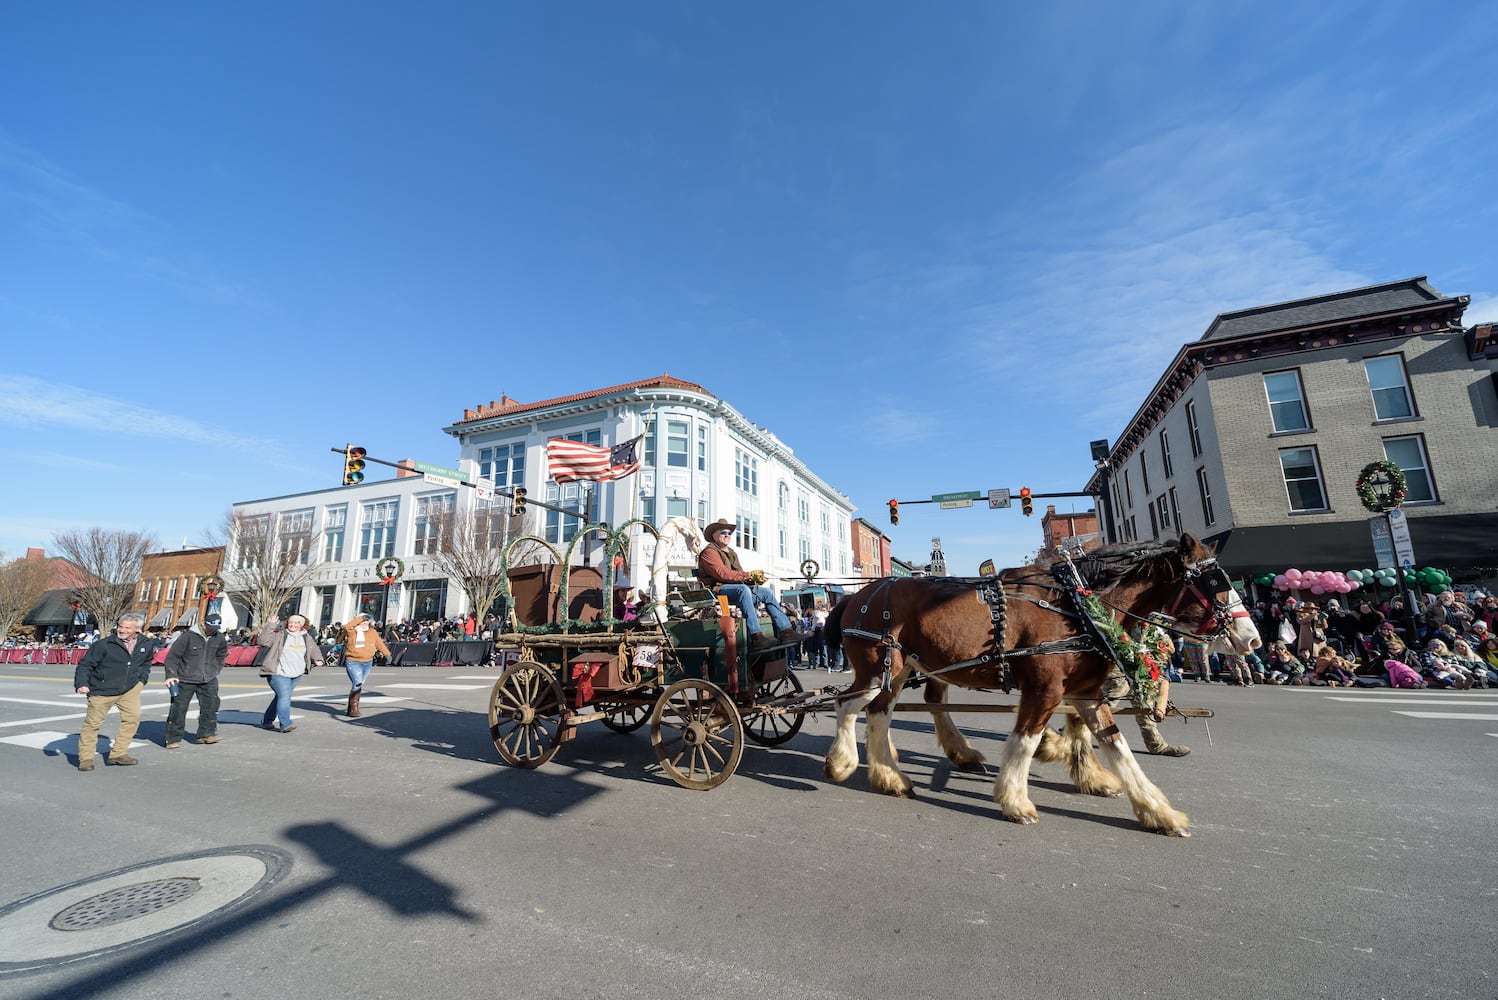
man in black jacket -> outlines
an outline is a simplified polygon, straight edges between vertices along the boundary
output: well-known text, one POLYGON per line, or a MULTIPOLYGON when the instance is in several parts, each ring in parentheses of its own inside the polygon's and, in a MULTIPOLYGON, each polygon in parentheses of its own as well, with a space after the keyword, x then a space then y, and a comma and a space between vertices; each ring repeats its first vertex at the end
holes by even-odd
POLYGON ((165 676, 172 698, 166 725, 165 749, 175 749, 181 746, 189 705, 194 696, 198 699, 199 711, 197 742, 201 744, 215 744, 221 739, 217 734, 217 715, 220 704, 218 677, 225 664, 228 646, 227 638, 221 633, 222 619, 217 613, 204 617, 201 628, 196 623, 181 633, 173 643, 165 659, 165 676))
POLYGON ((155 641, 139 634, 144 621, 143 615, 131 613, 120 617, 116 628, 109 636, 94 643, 80 660, 75 671, 75 692, 87 696, 87 711, 79 739, 79 771, 93 771, 99 730, 111 708, 119 708, 120 724, 108 759, 111 764, 133 765, 139 762, 127 752, 140 722, 140 693, 148 680, 151 660, 157 648, 155 641))

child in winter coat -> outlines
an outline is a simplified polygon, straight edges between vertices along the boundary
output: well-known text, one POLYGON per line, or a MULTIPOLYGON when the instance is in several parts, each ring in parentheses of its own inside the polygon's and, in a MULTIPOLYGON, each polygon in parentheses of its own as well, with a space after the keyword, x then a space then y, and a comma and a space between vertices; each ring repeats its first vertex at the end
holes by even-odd
POLYGON ((1353 687, 1353 668, 1348 662, 1328 647, 1324 647, 1318 652, 1315 659, 1314 676, 1310 683, 1336 687, 1353 687))
POLYGON ((1270 644, 1268 656, 1268 682, 1277 685, 1299 685, 1304 683, 1305 668, 1303 664, 1289 649, 1285 642, 1277 640, 1270 644))
POLYGON ((1384 662, 1385 669, 1388 675, 1390 686, 1396 688, 1425 688, 1425 683, 1417 672, 1407 664, 1395 659, 1389 659, 1384 662))

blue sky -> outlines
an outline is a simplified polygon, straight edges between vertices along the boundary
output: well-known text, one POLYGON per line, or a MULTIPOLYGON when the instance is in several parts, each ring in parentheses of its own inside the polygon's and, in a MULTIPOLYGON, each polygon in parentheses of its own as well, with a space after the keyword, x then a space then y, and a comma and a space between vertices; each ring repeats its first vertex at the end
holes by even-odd
POLYGON ((1040 520, 1008 511, 905 508, 899 528, 887 528, 884 501, 973 489, 1080 490, 1090 472, 1088 441, 1115 437, 1171 356, 1222 311, 1423 273, 1444 293, 1473 296, 1467 320, 1498 317, 1495 256, 1498 6, 1466 3, 1411 5, 1000 3, 160 3, 75 5, 19 1, 0 8, 0 547, 13 556, 69 527, 147 528, 167 547, 201 542, 234 501, 335 486, 341 466, 329 447, 362 442, 373 454, 451 464, 458 449, 439 429, 502 393, 527 401, 668 372, 701 384, 777 435, 893 538, 895 555, 922 562, 940 535, 953 573, 1019 562, 1040 543, 1040 520))

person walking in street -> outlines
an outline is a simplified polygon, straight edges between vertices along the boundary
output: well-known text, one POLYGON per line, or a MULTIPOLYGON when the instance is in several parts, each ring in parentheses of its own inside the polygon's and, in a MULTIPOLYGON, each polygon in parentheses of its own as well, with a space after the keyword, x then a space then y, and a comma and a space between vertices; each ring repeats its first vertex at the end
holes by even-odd
POLYGON ((140 723, 140 693, 148 682, 151 660, 158 646, 154 641, 139 634, 145 620, 141 614, 129 613, 120 617, 114 630, 108 637, 92 644, 76 666, 74 684, 76 693, 87 696, 86 716, 79 737, 78 771, 93 771, 99 730, 110 710, 117 707, 120 715, 119 729, 112 743, 108 760, 110 764, 133 765, 139 761, 127 752, 140 723))
POLYGON ((708 543, 698 555, 698 576, 704 586, 728 598, 737 605, 743 614, 751 647, 758 648, 775 644, 775 640, 763 634, 755 602, 763 602, 770 617, 777 637, 781 643, 801 642, 805 635, 793 626, 772 590, 765 585, 766 575, 760 570, 744 571, 730 543, 737 525, 721 519, 708 526, 704 533, 708 543))
POLYGON ((257 637, 257 644, 267 647, 260 671, 275 694, 263 715, 262 728, 287 734, 297 728, 291 720, 291 699, 296 684, 315 667, 323 665, 323 656, 315 638, 307 633, 307 619, 298 613, 289 616, 283 629, 278 616, 272 616, 257 637))
POLYGON ((345 668, 351 684, 345 713, 352 718, 360 717, 360 700, 364 684, 371 670, 376 655, 390 656, 390 651, 367 615, 357 614, 345 628, 342 635, 345 668))
POLYGON ((222 634, 222 620, 219 614, 210 614, 204 618, 200 626, 196 623, 183 631, 171 645, 164 662, 165 678, 172 698, 166 725, 165 748, 170 750, 181 747, 190 702, 196 697, 198 704, 197 743, 214 744, 220 741, 217 730, 219 704, 219 675, 225 664, 228 648, 227 638, 222 634))

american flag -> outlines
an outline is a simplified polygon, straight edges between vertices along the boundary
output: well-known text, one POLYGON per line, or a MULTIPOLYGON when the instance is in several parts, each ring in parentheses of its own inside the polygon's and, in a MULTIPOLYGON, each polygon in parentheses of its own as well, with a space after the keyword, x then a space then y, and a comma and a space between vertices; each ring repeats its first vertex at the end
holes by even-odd
POLYGON ((636 452, 642 435, 627 442, 609 447, 594 445, 563 439, 552 439, 547 441, 547 451, 549 474, 552 480, 559 483, 575 481, 607 481, 619 479, 639 471, 640 467, 636 452))

